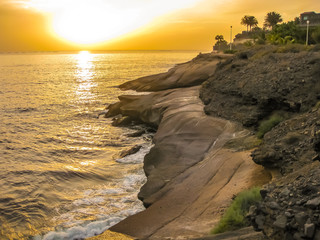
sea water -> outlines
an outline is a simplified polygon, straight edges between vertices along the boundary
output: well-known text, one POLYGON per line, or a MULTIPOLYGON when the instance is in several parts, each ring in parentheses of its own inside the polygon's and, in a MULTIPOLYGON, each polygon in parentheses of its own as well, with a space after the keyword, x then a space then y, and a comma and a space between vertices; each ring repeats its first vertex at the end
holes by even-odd
POLYGON ((108 104, 116 102, 118 95, 125 94, 116 87, 122 83, 143 76, 166 71, 177 63, 185 62, 196 56, 196 52, 169 52, 127 52, 91 53, 87 52, 73 53, 30 53, 0 54, 0 239, 82 239, 100 233, 128 216, 143 210, 143 206, 137 198, 137 194, 145 179, 143 168, 143 157, 149 150, 152 144, 149 136, 145 134, 137 138, 131 138, 126 135, 138 131, 141 126, 130 128, 111 127, 111 120, 104 118, 102 114, 108 104), (138 153, 119 160, 119 152, 129 149, 138 144, 142 146, 138 153))

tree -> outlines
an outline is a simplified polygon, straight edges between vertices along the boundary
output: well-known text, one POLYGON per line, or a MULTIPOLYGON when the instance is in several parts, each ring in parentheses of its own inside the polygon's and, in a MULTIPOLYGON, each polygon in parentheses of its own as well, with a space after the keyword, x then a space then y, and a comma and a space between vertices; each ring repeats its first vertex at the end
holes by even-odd
POLYGON ((300 24, 300 18, 299 17, 295 17, 294 19, 294 23, 297 25, 300 24))
POLYGON ((277 26, 277 24, 282 22, 283 21, 281 15, 278 13, 274 12, 271 12, 267 13, 267 14, 265 18, 264 27, 271 27, 273 29, 276 24, 277 26))
POLYGON ((247 33, 248 31, 249 26, 250 28, 250 32, 253 26, 254 27, 258 25, 258 23, 257 19, 253 16, 245 15, 241 20, 241 24, 247 26, 247 33))
POLYGON ((281 44, 300 43, 304 43, 305 41, 305 32, 300 26, 294 22, 296 21, 290 21, 290 22, 279 24, 274 26, 267 36, 268 41, 272 44, 281 44))
POLYGON ((215 39, 217 42, 222 42, 224 39, 223 35, 217 35, 216 34, 215 39))
POLYGON ((215 47, 217 47, 219 51, 222 50, 221 47, 224 48, 228 45, 227 44, 226 39, 225 41, 223 35, 217 35, 215 36, 216 44, 215 42, 215 47))
POLYGON ((271 34, 280 35, 278 36, 285 39, 287 37, 291 37, 293 38, 295 43, 304 43, 305 39, 305 34, 304 30, 299 27, 294 21, 290 21, 290 22, 279 24, 274 26, 272 32, 271 30, 271 34))

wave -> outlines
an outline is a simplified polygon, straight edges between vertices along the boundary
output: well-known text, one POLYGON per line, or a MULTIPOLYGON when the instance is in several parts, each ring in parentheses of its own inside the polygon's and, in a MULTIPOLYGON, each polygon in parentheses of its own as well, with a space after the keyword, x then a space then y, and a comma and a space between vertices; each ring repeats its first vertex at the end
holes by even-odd
POLYGON ((82 158, 86 156, 91 156, 89 157, 100 155, 98 154, 103 153, 103 150, 101 149, 92 149, 94 150, 88 149, 82 149, 78 147, 74 147, 76 148, 68 148, 62 149, 50 150, 48 153, 53 156, 60 156, 64 157, 67 155, 71 156, 75 158, 82 158))
POLYGON ((26 177, 28 175, 30 176, 45 177, 45 179, 49 177, 54 178, 58 180, 69 180, 75 178, 87 179, 92 180, 104 180, 104 181, 109 179, 113 176, 107 175, 99 174, 95 172, 84 172, 80 171, 64 170, 66 171, 58 170, 41 171, 29 170, 23 170, 19 171, 15 170, 13 171, 9 171, 9 175, 10 174, 17 176, 22 176, 26 177))
POLYGON ((120 217, 114 217, 112 218, 100 221, 90 223, 86 225, 73 227, 64 231, 54 232, 50 232, 44 236, 43 237, 39 236, 35 236, 34 240, 70 240, 83 239, 100 234, 109 228, 122 220, 122 218, 120 217))
POLYGON ((116 162, 124 164, 133 164, 142 163, 145 155, 149 152, 153 145, 151 144, 144 144, 137 153, 125 156, 125 157, 118 159, 116 159, 116 162))
POLYGON ((18 107, 20 108, 15 108, 14 111, 20 113, 25 113, 33 111, 37 111, 37 108, 30 107, 24 108, 22 108, 18 107))
POLYGON ((83 239, 100 234, 122 220, 145 209, 142 203, 137 199, 136 194, 137 189, 145 182, 145 177, 141 170, 141 174, 135 174, 127 176, 123 181, 122 188, 110 188, 95 190, 86 190, 83 198, 75 200, 72 204, 77 208, 60 216, 61 218, 69 220, 69 225, 77 225, 72 227, 49 232, 43 236, 38 236, 34 237, 34 240, 76 240, 83 239), (107 214, 101 212, 98 220, 90 222, 78 223, 75 217, 81 214, 87 214, 85 206, 89 206, 91 205, 100 205, 102 210, 104 205, 108 209, 107 214), (116 202, 105 195, 118 196, 116 202), (116 209, 110 212, 110 208, 116 209), (117 209, 123 209, 120 211, 117 209))

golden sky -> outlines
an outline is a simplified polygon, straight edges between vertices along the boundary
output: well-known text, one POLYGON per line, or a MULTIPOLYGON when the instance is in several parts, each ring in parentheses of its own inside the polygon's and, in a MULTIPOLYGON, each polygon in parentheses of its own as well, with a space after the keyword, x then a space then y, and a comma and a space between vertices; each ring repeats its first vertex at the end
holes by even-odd
POLYGON ((280 13, 286 22, 306 11, 320 12, 320 0, 270 0, 266 1, 248 0, 0 0, 0 52, 35 51, 86 50, 189 50, 210 51, 214 42, 214 37, 218 34, 223 34, 226 40, 230 41, 230 26, 233 25, 233 35, 247 29, 239 23, 243 15, 253 15, 258 19, 260 28, 262 26, 266 13, 273 11, 280 13))

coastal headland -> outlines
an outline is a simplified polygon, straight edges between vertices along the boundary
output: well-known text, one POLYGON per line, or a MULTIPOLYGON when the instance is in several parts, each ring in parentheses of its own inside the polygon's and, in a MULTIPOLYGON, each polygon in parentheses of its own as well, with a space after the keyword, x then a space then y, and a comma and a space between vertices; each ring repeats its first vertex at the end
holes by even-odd
POLYGON ((133 122, 142 122, 158 128, 153 140, 154 146, 146 156, 144 162, 144 170, 148 179, 138 195, 147 209, 128 218, 109 229, 115 232, 123 233, 138 239, 189 239, 207 236, 211 228, 215 226, 235 195, 245 189, 265 184, 261 192, 264 201, 249 211, 252 224, 260 233, 251 239, 263 238, 262 232, 270 239, 318 239, 319 235, 319 197, 320 187, 319 183, 320 121, 320 108, 318 102, 320 98, 320 53, 315 50, 301 51, 297 48, 281 48, 268 46, 248 49, 234 55, 200 54, 189 62, 175 66, 166 73, 145 77, 123 84, 120 88, 152 92, 148 95, 134 96, 119 96, 120 102, 111 105, 106 117, 114 117, 115 124, 124 125, 133 122), (259 141, 256 135, 262 122, 270 119, 275 115, 279 116, 279 123, 261 136, 259 141), (270 173, 277 173, 271 181, 270 173))

